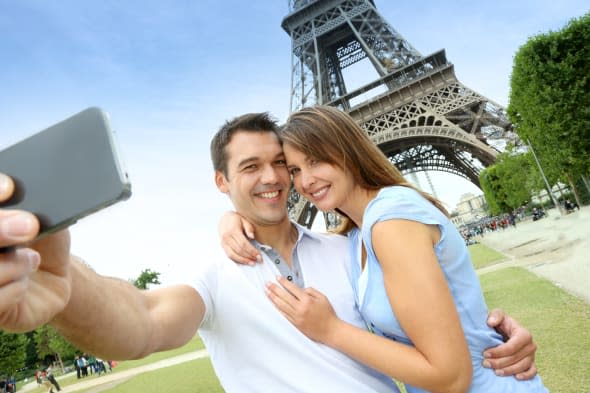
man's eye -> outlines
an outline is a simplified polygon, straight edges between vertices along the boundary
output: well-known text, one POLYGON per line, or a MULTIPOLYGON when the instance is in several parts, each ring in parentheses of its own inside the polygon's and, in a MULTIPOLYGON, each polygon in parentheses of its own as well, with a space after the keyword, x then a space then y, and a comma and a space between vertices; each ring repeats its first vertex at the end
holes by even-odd
POLYGON ((243 170, 247 171, 251 171, 256 169, 257 167, 257 165, 255 164, 251 164, 253 165, 249 165, 243 168, 243 170))
POLYGON ((274 163, 277 165, 281 166, 285 166, 286 164, 286 160, 278 160, 274 163))

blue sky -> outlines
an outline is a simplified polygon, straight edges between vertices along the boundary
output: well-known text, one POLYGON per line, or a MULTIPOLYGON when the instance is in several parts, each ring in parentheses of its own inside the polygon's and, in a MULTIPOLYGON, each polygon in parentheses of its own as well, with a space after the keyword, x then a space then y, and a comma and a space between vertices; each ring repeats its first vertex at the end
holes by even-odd
MULTIPOLYGON (((204 259, 220 257, 216 231, 218 216, 231 205, 214 187, 208 148, 210 137, 225 120, 242 113, 269 110, 280 120, 285 120, 289 109, 291 42, 279 25, 288 12, 287 1, 188 0, 156 1, 86 1, 0 0, 0 149, 90 106, 102 107, 109 113, 133 186, 133 198, 88 218, 73 226, 73 250, 101 273, 128 278, 149 267, 161 272, 164 283, 189 280, 186 272, 204 259)), ((397 1, 375 0, 380 14, 424 56, 445 47, 460 82, 504 106, 508 101, 510 74, 514 52, 532 35, 561 28, 570 19, 589 11, 588 1, 507 1, 483 2, 397 1)), ((438 196, 452 208, 464 192, 478 192, 471 184, 457 177, 436 175, 434 181, 438 196)))

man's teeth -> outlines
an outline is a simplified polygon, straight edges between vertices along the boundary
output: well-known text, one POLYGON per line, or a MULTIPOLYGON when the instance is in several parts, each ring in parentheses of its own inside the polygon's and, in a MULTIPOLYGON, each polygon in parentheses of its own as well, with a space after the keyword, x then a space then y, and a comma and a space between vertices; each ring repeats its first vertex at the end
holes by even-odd
POLYGON ((279 195, 279 191, 275 191, 273 192, 267 192, 259 194, 262 198, 265 198, 270 199, 275 198, 279 195))

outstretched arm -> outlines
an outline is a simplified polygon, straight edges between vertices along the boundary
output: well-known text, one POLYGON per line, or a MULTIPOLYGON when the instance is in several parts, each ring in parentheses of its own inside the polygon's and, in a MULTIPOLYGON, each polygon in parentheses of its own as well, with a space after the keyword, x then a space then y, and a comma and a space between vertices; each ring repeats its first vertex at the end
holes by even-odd
MULTIPOLYGON (((178 286, 150 291, 140 291, 125 281, 98 275, 70 254, 70 237, 66 230, 29 244, 37 236, 39 225, 34 215, 21 211, 0 209, 0 247, 9 247, 25 244, 29 245, 0 253, 0 328, 8 331, 25 332, 49 322, 78 347, 106 358, 138 358, 152 352, 176 347, 188 341, 195 333, 204 314, 205 307, 199 294, 189 286, 178 286)), ((0 173, 0 202, 9 199, 14 189, 11 179, 0 173)))
POLYGON ((175 348, 187 343, 195 334, 204 314, 205 307, 199 294, 190 286, 178 285, 160 289, 142 291, 125 281, 119 279, 101 276, 80 262, 73 262, 70 269, 72 280, 72 295, 66 307, 50 322, 61 334, 80 348, 104 358, 121 359, 140 358, 154 352, 175 348))

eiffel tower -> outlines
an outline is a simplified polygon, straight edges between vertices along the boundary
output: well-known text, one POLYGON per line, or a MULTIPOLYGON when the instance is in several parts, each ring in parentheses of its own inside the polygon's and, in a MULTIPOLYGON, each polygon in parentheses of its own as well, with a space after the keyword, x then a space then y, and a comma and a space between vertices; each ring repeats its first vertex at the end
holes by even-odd
MULTIPOLYGON (((460 83, 455 75, 453 64, 447 60, 444 49, 425 57, 387 23, 377 10, 373 0, 289 0, 289 13, 282 22, 283 29, 290 35, 292 42, 292 77, 290 111, 317 104, 335 106, 349 113, 403 174, 430 171, 441 171, 461 176, 479 187, 478 175, 482 169, 493 163, 497 154, 508 141, 518 142, 504 108, 460 83), (363 60, 376 70, 379 78, 351 92, 347 88, 343 70, 363 60)), ((317 210, 313 205, 293 191, 290 196, 288 205, 291 218, 308 227, 313 223, 317 210)), ((329 214, 325 217, 329 226, 334 223, 335 217, 329 214)))

